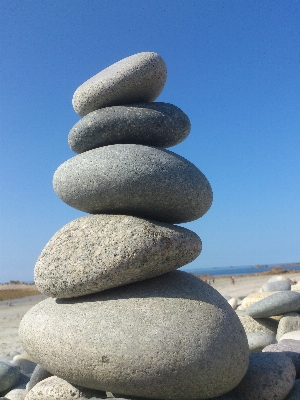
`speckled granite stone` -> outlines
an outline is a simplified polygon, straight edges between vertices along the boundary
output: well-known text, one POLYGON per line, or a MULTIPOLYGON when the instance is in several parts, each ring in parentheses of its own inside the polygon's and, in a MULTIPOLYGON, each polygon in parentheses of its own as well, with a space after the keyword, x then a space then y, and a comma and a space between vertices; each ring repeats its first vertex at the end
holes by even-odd
POLYGON ((249 350, 246 335, 238 318, 228 303, 216 290, 193 275, 180 271, 173 271, 157 277, 79 298, 57 300, 50 298, 37 304, 23 318, 20 325, 19 334, 25 348, 44 368, 68 381, 87 387, 132 396, 167 399, 204 399, 220 395, 230 390, 240 382, 247 370, 249 350))
POLYGON ((292 361, 295 367, 297 376, 300 376, 300 341, 296 340, 288 339, 284 339, 282 340, 276 344, 272 344, 265 347, 262 351, 265 352, 282 352, 289 357, 292 361))
POLYGON ((278 323, 277 321, 267 318, 263 318, 255 320, 255 319, 247 315, 241 315, 237 314, 243 326, 246 333, 261 332, 265 332, 275 336, 277 331, 278 323))
POLYGON ((277 333, 277 340, 281 340, 279 339, 286 333, 300 330, 300 315, 297 313, 288 313, 284 315, 283 316, 279 322, 277 333))
POLYGON ((275 336, 265 332, 254 332, 250 333, 247 333, 247 336, 249 348, 250 353, 261 352, 266 346, 277 343, 275 336))
POLYGON ((79 210, 95 214, 99 213, 132 215, 170 223, 179 223, 191 221, 200 217, 209 209, 212 202, 212 191, 209 183, 205 176, 192 163, 180 156, 167 150, 147 146, 132 144, 118 144, 99 148, 78 155, 68 160, 59 167, 54 174, 53 183, 54 189, 57 194, 65 203, 79 210))
POLYGON ((300 341, 300 330, 296 331, 294 331, 288 332, 281 336, 280 341, 287 339, 297 340, 300 341))
POLYGON ((94 397, 101 399, 101 398, 106 399, 106 393, 74 385, 56 376, 51 376, 41 381, 34 386, 28 393, 25 398, 25 400, 44 400, 57 399, 61 400, 86 399, 90 399, 94 397))
POLYGON ((183 141, 188 135, 190 131, 190 121, 186 114, 177 107, 171 104, 158 102, 156 103, 143 103, 120 106, 108 107, 91 112, 76 123, 69 133, 68 140, 69 145, 72 150, 77 153, 81 153, 98 147, 115 144, 121 144, 132 143, 160 147, 171 147, 183 141))
POLYGON ((233 397, 242 400, 272 400, 270 399, 283 400, 287 396, 293 387, 295 380, 295 368, 292 362, 288 357, 281 353, 254 353, 250 355, 249 366, 246 374, 240 383, 230 393, 233 397))
POLYGON ((18 366, 8 362, 1 361, 0 364, 0 392, 3 392, 12 388, 16 385, 19 379, 20 375, 20 370, 18 366))
POLYGON ((291 283, 285 280, 278 280, 276 281, 269 282, 265 284, 264 284, 262 288, 263 292, 285 291, 291 290, 291 283))
POLYGON ((125 58, 101 71, 78 87, 73 96, 72 102, 74 109, 80 116, 84 116, 93 111, 105 107, 133 103, 154 101, 160 94, 165 84, 167 76, 167 69, 162 57, 155 53, 151 52, 142 52, 125 58))
POLYGON ((263 299, 250 306, 246 309, 246 314, 255 318, 263 318, 268 317, 274 315, 279 315, 299 310, 300 308, 300 294, 297 292, 287 291, 283 291, 274 294, 263 299))
POLYGON ((103 214, 84 217, 74 220, 59 230, 47 244, 38 259, 35 268, 34 277, 37 288, 43 293, 51 297, 74 297, 88 294, 153 277, 178 268, 192 261, 201 253, 201 240, 195 233, 187 229, 169 224, 161 223, 124 215, 109 215, 103 214))

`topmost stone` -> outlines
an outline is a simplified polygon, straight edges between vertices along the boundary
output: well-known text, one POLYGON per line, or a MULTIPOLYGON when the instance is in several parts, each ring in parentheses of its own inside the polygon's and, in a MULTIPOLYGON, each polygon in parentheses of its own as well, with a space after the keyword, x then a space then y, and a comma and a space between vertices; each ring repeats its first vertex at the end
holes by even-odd
POLYGON ((166 65, 162 57, 153 52, 142 52, 123 59, 98 73, 78 87, 73 96, 72 102, 74 109, 80 116, 84 116, 95 110, 105 107, 142 102, 152 102, 159 96, 165 84, 167 75, 167 70, 166 65))

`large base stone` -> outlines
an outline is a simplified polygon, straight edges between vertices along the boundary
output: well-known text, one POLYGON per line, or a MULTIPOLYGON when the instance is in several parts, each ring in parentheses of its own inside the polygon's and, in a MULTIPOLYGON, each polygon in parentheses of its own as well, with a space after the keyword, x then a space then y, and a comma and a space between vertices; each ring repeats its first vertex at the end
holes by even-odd
POLYGON ((247 339, 243 328, 236 314, 226 300, 209 285, 190 274, 178 270, 141 282, 135 283, 76 299, 48 299, 36 305, 24 317, 20 325, 20 337, 27 352, 44 368, 68 381, 81 386, 137 397, 168 399, 206 399, 218 396, 231 390, 240 382, 247 370, 249 353, 247 339))

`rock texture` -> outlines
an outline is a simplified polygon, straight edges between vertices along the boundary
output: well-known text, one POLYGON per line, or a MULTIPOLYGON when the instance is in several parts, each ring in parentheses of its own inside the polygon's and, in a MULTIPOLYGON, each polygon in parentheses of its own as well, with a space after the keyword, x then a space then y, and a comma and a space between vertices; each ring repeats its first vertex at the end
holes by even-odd
POLYGON ((189 134, 191 127, 189 119, 186 114, 177 107, 171 104, 165 103, 137 103, 137 104, 109 107, 93 111, 76 123, 69 133, 68 140, 69 145, 72 150, 77 153, 81 153, 98 147, 115 144, 125 144, 132 143, 160 147, 171 147, 183 141, 189 134))
POLYGON ((195 233, 185 228, 124 215, 106 215, 105 214, 84 217, 74 220, 58 231, 48 243, 39 257, 35 267, 35 283, 39 290, 48 296, 55 297, 75 297, 154 277, 178 268, 192 261, 201 253, 201 240, 195 233))
POLYGON ((24 400, 44 400, 57 399, 61 400, 84 399, 90 399, 94 397, 106 399, 106 393, 93 390, 78 386, 73 385, 66 381, 56 376, 52 376, 40 382, 31 389, 26 396, 24 400))
POLYGON ((296 292, 288 291, 282 291, 259 301, 252 305, 247 308, 246 314, 255 318, 263 318, 268 317, 274 315, 279 315, 294 311, 300 310, 300 294, 296 292))
POLYGON ((261 352, 266 346, 277 343, 276 337, 268 333, 262 332, 254 332, 252 333, 247 333, 247 337, 249 348, 250 353, 252 353, 261 352))
POLYGON ((278 280, 276 281, 269 282, 264 285, 263 286, 262 291, 263 289, 263 292, 285 291, 291 290, 291 283, 285 280, 278 280))
POLYGON ((283 353, 291 359, 295 367, 297 376, 300 376, 300 341, 298 340, 287 339, 283 340, 282 340, 276 344, 272 344, 265 347, 262 351, 265 352, 281 352, 283 353))
POLYGON ((277 333, 277 340, 280 340, 282 336, 286 333, 300 330, 300 315, 297 313, 288 313, 283 316, 279 322, 277 333))
POLYGON ((165 84, 167 75, 167 69, 164 60, 157 54, 153 52, 142 52, 123 59, 103 70, 82 84, 74 93, 72 101, 74 109, 80 116, 84 116, 93 111, 105 107, 132 103, 141 102, 150 102, 155 100, 161 92, 165 84))
POLYGON ((258 293, 254 293, 250 294, 243 299, 241 304, 244 309, 246 309, 251 305, 273 294, 278 293, 276 292, 256 292, 258 293))
POLYGON ((261 332, 269 333, 270 334, 274 336, 276 336, 277 329, 278 325, 278 322, 274 320, 267 318, 255 319, 247 315, 238 315, 239 318, 241 322, 246 333, 261 332))
POLYGON ((172 152, 157 148, 133 144, 120 144, 94 149, 76 156, 63 163, 55 172, 53 180, 54 190, 63 201, 74 208, 90 213, 125 214, 171 223, 179 223, 191 221, 200 217, 210 208, 212 201, 212 190, 207 179, 192 163, 172 152))
POLYGON ((249 367, 246 374, 240 383, 232 392, 233 396, 238 399, 249 400, 259 399, 260 400, 272 400, 270 399, 283 400, 287 396, 294 386, 295 376, 295 368, 291 360, 283 354, 279 353, 255 353, 250 354, 249 367))
POLYGON ((235 313, 225 299, 207 284, 189 274, 179 271, 174 271, 149 280, 124 286, 78 299, 64 300, 48 299, 36 305, 24 317, 20 326, 20 336, 25 347, 44 368, 68 381, 87 387, 135 396, 154 398, 208 398, 225 393, 237 385, 245 373, 248 365, 248 345, 244 331, 235 313))

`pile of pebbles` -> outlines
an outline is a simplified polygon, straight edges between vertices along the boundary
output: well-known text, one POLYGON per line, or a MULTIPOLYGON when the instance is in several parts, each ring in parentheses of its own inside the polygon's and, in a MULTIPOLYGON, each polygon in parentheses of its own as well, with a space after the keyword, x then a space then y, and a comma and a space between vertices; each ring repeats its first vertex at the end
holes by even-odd
POLYGON ((295 361, 280 350, 250 354, 243 322, 224 297, 209 285, 191 274, 175 270, 198 257, 201 250, 201 240, 193 231, 174 225, 198 219, 209 209, 212 201, 212 190, 205 176, 191 162, 164 148, 175 145, 186 138, 190 130, 189 118, 179 108, 170 104, 154 102, 163 89, 166 79, 166 66, 159 54, 146 52, 126 58, 100 72, 78 88, 73 97, 74 110, 83 118, 69 132, 69 145, 78 155, 62 164, 54 174, 53 185, 58 196, 69 205, 92 215, 74 220, 58 231, 43 249, 35 268, 35 282, 40 291, 50 297, 32 308, 24 317, 20 325, 19 334, 27 353, 16 357, 12 363, 0 363, 0 391, 4 398, 13 400, 88 399, 118 398, 137 399, 283 399, 292 391, 296 378, 295 361))

